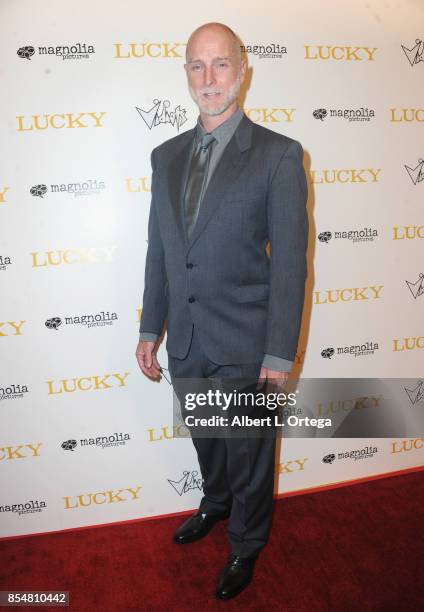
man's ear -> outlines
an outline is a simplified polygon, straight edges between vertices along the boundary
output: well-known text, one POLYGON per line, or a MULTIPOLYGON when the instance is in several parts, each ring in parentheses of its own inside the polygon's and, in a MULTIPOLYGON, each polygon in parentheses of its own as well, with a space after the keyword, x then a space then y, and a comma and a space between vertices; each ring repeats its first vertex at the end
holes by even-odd
POLYGON ((247 68, 247 62, 245 58, 243 58, 241 59, 240 72, 241 81, 242 83, 244 79, 246 74, 247 68))

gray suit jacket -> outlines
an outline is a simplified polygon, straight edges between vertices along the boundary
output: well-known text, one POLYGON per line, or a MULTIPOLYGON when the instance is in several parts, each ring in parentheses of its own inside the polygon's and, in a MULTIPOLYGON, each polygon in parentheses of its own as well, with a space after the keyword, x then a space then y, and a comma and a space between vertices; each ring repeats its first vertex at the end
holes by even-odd
POLYGON ((304 150, 298 141, 260 126, 244 116, 224 151, 204 194, 195 228, 188 240, 185 229, 182 188, 185 182, 194 128, 161 144, 152 151, 152 193, 148 229, 148 245, 140 332, 160 334, 167 319, 167 352, 181 360, 188 352, 193 322, 196 326, 205 353, 213 361, 220 364, 261 362, 265 353, 293 361, 295 356, 303 307, 308 229, 306 206, 307 196, 307 183, 302 163, 304 150), (270 255, 265 251, 268 239, 270 244, 270 255))

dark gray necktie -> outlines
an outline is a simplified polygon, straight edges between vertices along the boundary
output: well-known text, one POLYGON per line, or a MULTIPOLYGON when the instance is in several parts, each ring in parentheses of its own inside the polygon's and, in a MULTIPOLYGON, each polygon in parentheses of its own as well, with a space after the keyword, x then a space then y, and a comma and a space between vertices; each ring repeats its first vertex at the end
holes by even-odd
POLYGON ((204 133, 198 143, 191 160, 185 193, 184 204, 186 229, 189 238, 196 222, 205 185, 207 179, 209 163, 212 148, 211 143, 216 139, 209 133, 204 133))

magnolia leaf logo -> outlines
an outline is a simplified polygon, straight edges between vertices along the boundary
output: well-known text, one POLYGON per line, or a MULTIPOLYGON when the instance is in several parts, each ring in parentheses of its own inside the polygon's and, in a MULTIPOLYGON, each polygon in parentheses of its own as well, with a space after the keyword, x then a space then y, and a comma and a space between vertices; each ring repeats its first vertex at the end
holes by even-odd
POLYGON ((318 119, 322 121, 326 118, 327 114, 327 110, 325 109, 316 109, 313 113, 314 118, 318 119))
POLYGON ((33 55, 34 55, 35 51, 34 47, 30 46, 23 46, 18 49, 17 54, 20 58, 24 58, 30 60, 33 55))
POLYGON ((53 329, 57 330, 60 325, 62 324, 62 320, 58 317, 54 317, 49 319, 45 322, 45 326, 49 329, 53 329))
POLYGON ((47 192, 47 186, 42 184, 38 185, 36 185, 32 187, 31 187, 30 191, 31 195, 36 196, 34 197, 39 197, 43 198, 43 197, 47 192))
POLYGON ((335 454, 329 454, 325 456, 324 456, 322 460, 324 463, 331 464, 335 459, 335 454))
POLYGON ((72 439, 70 440, 65 441, 61 444, 61 448, 65 450, 69 450, 72 451, 76 448, 77 444, 77 441, 72 439))
POLYGON ((328 243, 332 237, 332 233, 329 231, 323 231, 325 232, 321 232, 318 236, 318 240, 321 242, 328 243))

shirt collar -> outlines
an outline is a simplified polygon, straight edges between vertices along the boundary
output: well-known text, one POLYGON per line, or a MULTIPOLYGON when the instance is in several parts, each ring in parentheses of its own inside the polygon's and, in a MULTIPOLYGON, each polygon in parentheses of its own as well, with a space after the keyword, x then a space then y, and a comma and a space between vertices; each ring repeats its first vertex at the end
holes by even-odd
MULTIPOLYGON (((225 121, 214 129, 211 133, 214 136, 218 143, 222 143, 224 144, 230 140, 242 118, 244 114, 239 107, 226 121, 225 121)), ((198 139, 203 133, 207 133, 201 122, 200 114, 197 121, 196 130, 196 139, 198 139)))

